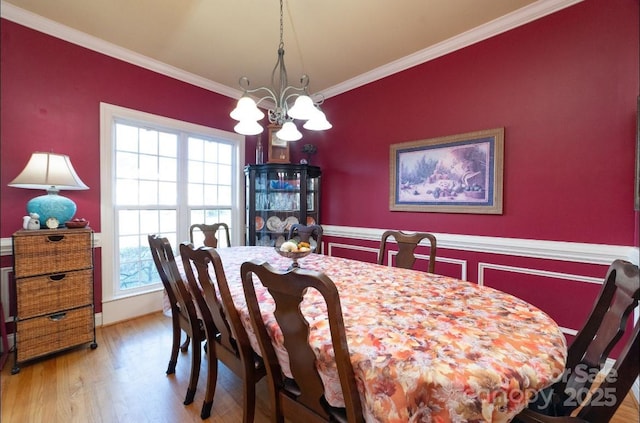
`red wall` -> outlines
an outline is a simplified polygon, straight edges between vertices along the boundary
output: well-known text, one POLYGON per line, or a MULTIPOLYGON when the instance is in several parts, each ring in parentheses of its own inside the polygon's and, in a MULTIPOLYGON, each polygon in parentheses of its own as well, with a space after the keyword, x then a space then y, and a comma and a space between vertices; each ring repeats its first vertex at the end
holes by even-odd
POLYGON ((2 219, 0 223, 0 236, 7 237, 21 227, 20 219, 25 213, 25 203, 38 192, 6 186, 20 172, 34 151, 52 151, 69 155, 78 175, 91 189, 86 191, 68 191, 62 193, 77 202, 78 210, 77 215, 87 217, 95 231, 100 231, 100 198, 99 103, 104 102, 231 131, 234 123, 227 115, 233 107, 234 100, 77 46, 26 28, 6 20, 2 20, 1 77, 1 151, 0 195, 2 199, 2 219))
POLYGON ((637 97, 639 93, 639 15, 637 0, 587 0, 574 6, 462 50, 327 100, 322 108, 334 126, 332 130, 304 141, 318 144, 318 154, 312 159, 323 168, 323 196, 322 223, 348 226, 421 230, 446 233, 638 246, 638 213, 634 213, 634 157, 636 134, 637 97), (490 215, 389 212, 389 144, 451 135, 496 127, 505 127, 504 182, 504 214, 490 215))
MULTIPOLYGON (((296 161, 303 142, 314 142, 320 151, 312 160, 323 167, 323 211, 322 223, 334 225, 421 229, 439 232, 637 246, 637 215, 633 209, 634 158, 639 74, 638 0, 588 0, 569 8, 473 46, 327 100, 323 107, 335 127, 329 131, 309 134, 291 150, 296 161), (504 214, 490 215, 390 212, 388 208, 389 144, 429 138, 505 126, 504 214)), ((102 101, 231 131, 234 122, 227 116, 235 101, 2 20, 1 150, 0 197, 2 201, 1 237, 9 237, 20 225, 26 201, 35 195, 33 191, 7 187, 7 183, 18 174, 34 150, 49 150, 69 154, 79 175, 92 189, 65 193, 78 203, 78 214, 88 218, 99 232, 99 105, 102 101)), ((246 155, 250 158, 254 140, 250 140, 246 155)))
MULTIPOLYGON (((74 200, 78 208, 77 215, 87 218, 95 231, 100 233, 100 122, 99 103, 104 102, 217 128, 232 131, 234 122, 227 115, 234 106, 234 100, 51 37, 3 19, 1 23, 1 71, 0 102, 1 116, 0 139, 0 196, 1 202, 0 237, 10 237, 12 233, 21 228, 21 217, 26 213, 25 206, 29 199, 45 192, 8 187, 8 183, 21 171, 34 151, 52 151, 69 155, 77 173, 91 189, 84 191, 67 191, 62 194, 74 200)), ((101 312, 101 286, 99 250, 96 254, 96 311, 101 312)), ((1 267, 12 266, 10 257, 1 257, 1 267)))
MULTIPOLYGON (((637 0, 587 0, 572 7, 467 48, 327 100, 322 108, 335 127, 330 131, 308 134, 292 148, 292 160, 298 161, 303 143, 316 143, 319 152, 311 160, 323 168, 322 224, 331 225, 418 230, 446 233, 638 246, 638 213, 633 211, 633 191, 637 101, 639 90, 639 8, 637 0), (389 212, 389 144, 493 128, 505 127, 504 214, 496 215, 389 212)), ((78 173, 91 190, 64 193, 78 203, 78 214, 90 220, 92 228, 100 232, 99 102, 105 102, 231 131, 234 123, 228 116, 233 100, 71 44, 2 19, 1 23, 0 126, 0 237, 8 237, 20 227, 25 205, 37 192, 6 186, 21 170, 34 150, 51 150, 69 155, 78 173)), ((254 137, 247 145, 247 159, 252 162, 254 137)), ((10 257, 1 257, 1 267, 10 266, 10 257)), ((96 293, 100 295, 102 285, 97 272, 96 293)))

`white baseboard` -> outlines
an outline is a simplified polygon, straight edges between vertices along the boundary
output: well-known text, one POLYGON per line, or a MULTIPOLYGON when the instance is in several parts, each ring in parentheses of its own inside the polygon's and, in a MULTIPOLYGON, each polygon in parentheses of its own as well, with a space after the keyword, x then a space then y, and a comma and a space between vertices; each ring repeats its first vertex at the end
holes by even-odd
POLYGON ((102 308, 101 325, 109 325, 162 310, 164 290, 160 290, 152 292, 107 301, 103 301, 102 308))

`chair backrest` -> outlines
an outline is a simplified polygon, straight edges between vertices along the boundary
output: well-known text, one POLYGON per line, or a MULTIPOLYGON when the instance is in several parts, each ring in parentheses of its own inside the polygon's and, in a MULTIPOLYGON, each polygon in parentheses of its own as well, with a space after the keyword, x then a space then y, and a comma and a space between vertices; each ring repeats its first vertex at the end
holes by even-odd
POLYGON ((569 416, 576 408, 581 407, 576 416, 590 422, 608 422, 613 416, 639 374, 640 359, 640 319, 635 325, 610 371, 604 375, 598 375, 614 347, 623 336, 628 326, 628 318, 640 299, 640 273, 638 267, 626 261, 616 260, 609 266, 601 291, 585 324, 576 336, 569 348, 565 372, 560 381, 552 386, 553 401, 544 400, 534 403, 517 418, 523 421, 547 421, 536 412, 550 415, 569 416), (591 397, 586 395, 596 380, 602 380, 591 397))
POLYGON ((190 243, 194 245, 194 231, 200 231, 203 233, 204 237, 203 245, 210 247, 217 248, 219 241, 217 236, 220 229, 224 230, 226 245, 227 247, 231 246, 230 237, 230 233, 228 225, 225 223, 216 223, 214 224, 194 224, 190 226, 190 243))
MULTIPOLYGON (((576 336, 568 351, 565 391, 580 392, 590 388, 593 378, 584 375, 594 376, 599 372, 614 347, 622 337, 627 327, 628 318, 640 299, 640 275, 638 267, 626 261, 616 259, 609 268, 599 296, 586 323, 576 336)), ((616 388, 617 404, 613 407, 590 407, 582 410, 580 414, 599 415, 609 408, 612 416, 638 375, 639 358, 638 349, 638 327, 640 323, 636 323, 634 330, 626 343, 613 368, 605 380, 607 386, 616 388)), ((606 420, 588 418, 592 421, 604 421, 606 420)), ((604 389, 601 385, 598 389, 604 389)))
POLYGON ((323 231, 322 227, 316 224, 310 225, 298 224, 292 224, 289 230, 288 239, 298 237, 300 241, 309 242, 312 238, 315 242, 315 246, 314 253, 321 253, 321 242, 323 231))
POLYGON ((197 312, 190 293, 179 272, 172 249, 171 245, 167 238, 153 235, 148 235, 148 241, 153 259, 161 280, 168 296, 171 307, 171 311, 177 315, 181 315, 194 328, 199 327, 197 312))
POLYGON ((602 384, 599 385, 597 389, 602 394, 601 398, 607 398, 606 395, 609 395, 608 406, 603 407, 602 401, 597 405, 593 400, 586 404, 578 414, 579 417, 591 422, 602 422, 609 421, 614 415, 637 378, 639 374, 640 356, 640 323, 636 323, 632 334, 620 355, 617 359, 615 365, 605 378, 602 384), (611 394, 615 394, 615 398, 612 402, 611 394))
POLYGON ((272 412, 277 421, 281 421, 283 415, 293 421, 308 421, 305 416, 313 416, 313 421, 328 421, 336 410, 326 404, 324 397, 324 386, 316 367, 316 356, 308 341, 310 330, 308 323, 300 311, 301 302, 308 287, 317 290, 322 296, 326 304, 332 343, 339 377, 346 406, 341 412, 346 412, 347 421, 351 423, 364 421, 360 399, 351 362, 345 333, 340 301, 337 289, 331 279, 322 273, 302 269, 280 272, 268 264, 254 261, 242 263, 241 271, 244 290, 251 321, 259 342, 263 358, 267 366, 267 373, 270 385, 272 412), (254 274, 274 299, 276 305, 274 316, 282 332, 285 348, 289 356, 290 369, 296 386, 292 390, 286 388, 292 385, 285 379, 269 334, 264 323, 254 284, 254 274))
MULTIPOLYGON (((230 352, 239 359, 242 355, 253 363, 253 354, 248 337, 232 298, 220 257, 213 247, 202 247, 195 249, 192 244, 182 243, 180 247, 180 252, 189 285, 202 316, 208 339, 213 340, 230 352), (215 275, 215 281, 211 279, 210 267, 215 275)), ((234 365, 223 361, 229 366, 234 365)), ((224 358, 218 353, 219 358, 224 358)))
POLYGON ((423 232, 409 233, 401 231, 388 230, 383 233, 380 244, 380 249, 378 255, 378 264, 383 264, 386 253, 387 245, 387 241, 389 237, 393 237, 396 241, 398 245, 398 251, 395 262, 396 267, 412 269, 416 259, 414 252, 418 244, 424 239, 428 239, 430 246, 428 272, 435 273, 435 267, 437 244, 435 236, 432 234, 423 232))

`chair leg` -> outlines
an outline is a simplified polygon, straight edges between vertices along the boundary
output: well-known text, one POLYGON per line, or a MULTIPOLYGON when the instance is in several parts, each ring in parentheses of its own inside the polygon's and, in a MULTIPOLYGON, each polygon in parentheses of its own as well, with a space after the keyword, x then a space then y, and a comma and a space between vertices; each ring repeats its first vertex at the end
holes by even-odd
MULTIPOLYGON (((168 367, 166 371, 166 373, 167 375, 176 373, 175 372, 175 369, 177 362, 178 361, 172 358, 168 363, 168 367)), ((172 353, 172 357, 173 357, 173 351, 172 353)), ((177 348, 176 351, 177 353, 177 348)))
POLYGON ((201 359, 200 345, 192 347, 192 360, 190 381, 184 403, 185 406, 192 403, 196 392, 200 369, 201 359))
POLYGON ((201 412, 201 418, 206 419, 210 416, 216 387, 217 379, 218 361, 214 346, 208 348, 206 343, 205 345, 208 364, 207 378, 207 382, 205 396, 201 412))
POLYGON ((246 371, 243 378, 243 423, 251 423, 254 421, 255 407, 255 375, 246 371))
POLYGON ((180 348, 182 352, 186 352, 188 349, 188 348, 190 341, 190 337, 187 333, 185 342, 180 346, 180 348))
POLYGON ((171 355, 166 374, 171 374, 175 373, 175 369, 177 362, 178 353, 178 349, 180 345, 181 333, 181 329, 178 320, 177 322, 174 318, 173 323, 173 335, 171 355))
POLYGON ((212 406, 212 402, 204 402, 203 405, 201 412, 201 419, 206 419, 210 417, 212 406))

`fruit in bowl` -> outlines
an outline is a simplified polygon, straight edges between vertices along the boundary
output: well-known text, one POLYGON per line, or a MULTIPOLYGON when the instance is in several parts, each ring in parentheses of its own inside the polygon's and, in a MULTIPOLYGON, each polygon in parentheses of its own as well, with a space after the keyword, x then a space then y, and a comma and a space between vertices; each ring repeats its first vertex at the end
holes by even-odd
POLYGON ((286 241, 280 245, 279 250, 283 252, 290 252, 294 253, 299 252, 307 252, 311 251, 310 244, 306 242, 300 242, 296 243, 295 241, 286 241))
POLYGON ((82 228, 86 227, 89 223, 89 221, 84 218, 75 218, 71 220, 64 223, 67 228, 82 228))
POLYGON ((308 243, 304 243, 302 242, 298 243, 292 240, 281 243, 280 247, 276 246, 275 248, 276 252, 280 255, 287 258, 293 259, 290 269, 293 268, 299 267, 297 260, 301 258, 305 257, 311 253, 311 249, 308 243))

